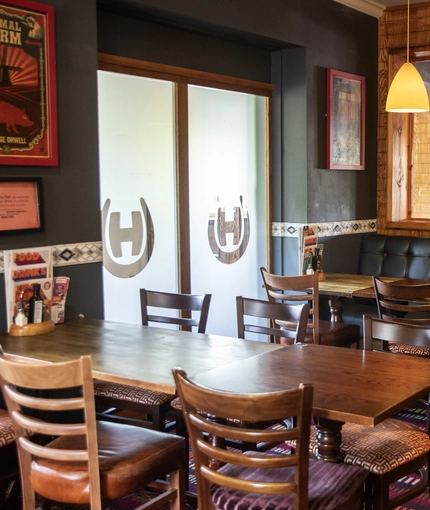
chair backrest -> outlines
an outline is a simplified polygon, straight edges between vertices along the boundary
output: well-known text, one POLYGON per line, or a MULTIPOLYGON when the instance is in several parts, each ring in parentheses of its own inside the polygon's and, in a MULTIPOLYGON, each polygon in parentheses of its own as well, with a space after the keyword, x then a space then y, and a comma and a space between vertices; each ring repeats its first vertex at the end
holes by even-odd
POLYGON ((313 385, 301 385, 297 388, 272 393, 238 394, 218 391, 198 385, 188 378, 186 372, 180 369, 173 369, 175 383, 180 397, 193 451, 196 470, 198 503, 199 510, 212 510, 210 483, 243 491, 266 494, 295 494, 295 509, 308 509, 308 487, 309 439, 313 394, 313 385), (251 451, 244 454, 236 450, 227 450, 215 446, 205 438, 208 433, 222 441, 230 439, 251 443, 259 442, 280 443, 291 440, 297 440, 297 446, 290 456, 273 451, 273 455, 261 456, 260 452, 251 451), (296 470, 292 481, 279 480, 267 481, 250 477, 245 480, 217 471, 217 466, 225 464, 261 468, 277 468, 289 466, 296 470), (288 417, 297 417, 292 428, 279 430, 258 427, 258 422, 268 422, 281 421, 288 417), (230 420, 240 420, 244 427, 238 427, 230 420), (246 423, 252 423, 254 428, 247 428, 246 423))
POLYGON ((294 343, 303 343, 305 337, 310 307, 308 303, 295 305, 261 300, 246 298, 237 295, 236 300, 238 338, 245 338, 245 332, 269 336, 269 341, 276 343, 284 343, 283 339, 293 339, 294 343), (252 318, 267 319, 270 325, 263 326, 252 322, 252 318), (276 321, 281 321, 286 329, 281 329, 276 321))
POLYGON ((84 356, 75 361, 56 363, 37 363, 12 360, 10 357, 0 352, 0 382, 7 407, 13 423, 20 465, 23 503, 23 508, 35 508, 35 495, 30 478, 30 467, 33 456, 49 459, 68 464, 75 462, 87 462, 89 473, 89 486, 92 510, 102 508, 101 501, 98 452, 92 369, 90 356, 84 356), (85 437, 87 449, 56 449, 43 446, 47 442, 39 439, 41 435, 47 438, 66 436, 76 436, 85 437), (66 418, 60 423, 54 422, 57 411, 63 413, 73 413, 73 422, 65 424, 66 418), (76 388, 72 396, 63 396, 69 394, 70 388, 76 388), (67 393, 61 391, 56 393, 51 391, 68 389, 67 393))
POLYGON ((191 327, 196 327, 198 333, 205 333, 211 298, 211 294, 197 295, 152 291, 144 289, 140 289, 140 295, 142 322, 143 325, 148 325, 149 322, 153 322, 177 325, 182 329, 191 331, 191 327), (153 307, 163 309, 177 310, 181 315, 173 317, 166 315, 153 315, 148 313, 148 307, 153 307), (199 319, 192 318, 192 311, 199 312, 199 319))
POLYGON ((261 267, 260 269, 266 291, 269 301, 288 302, 286 303, 308 302, 310 305, 308 328, 312 329, 314 344, 320 344, 319 323, 319 310, 318 287, 318 272, 308 275, 290 276, 276 275, 268 272, 265 268, 261 267))
POLYGON ((378 319, 366 314, 363 318, 363 341, 365 350, 373 350, 375 345, 375 340, 386 342, 404 344, 416 347, 430 348, 430 329, 428 326, 410 323, 396 322, 389 320, 378 319))
POLYGON ((379 277, 373 277, 373 282, 377 304, 379 318, 381 319, 413 324, 430 325, 430 281, 427 283, 416 284, 411 281, 387 282, 382 281, 379 277))

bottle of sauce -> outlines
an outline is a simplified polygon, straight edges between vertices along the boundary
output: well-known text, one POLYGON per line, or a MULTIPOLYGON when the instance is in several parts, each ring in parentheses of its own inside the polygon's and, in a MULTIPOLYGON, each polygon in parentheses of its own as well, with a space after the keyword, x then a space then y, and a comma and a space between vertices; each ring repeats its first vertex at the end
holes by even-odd
POLYGON ((43 300, 40 294, 40 284, 35 283, 33 286, 33 295, 30 299, 29 316, 29 323, 41 323, 43 320, 43 300))

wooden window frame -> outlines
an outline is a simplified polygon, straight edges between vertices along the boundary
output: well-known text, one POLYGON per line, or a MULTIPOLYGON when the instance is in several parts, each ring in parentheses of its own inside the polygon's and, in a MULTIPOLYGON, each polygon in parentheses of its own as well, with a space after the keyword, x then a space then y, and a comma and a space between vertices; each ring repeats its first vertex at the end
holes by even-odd
MULTIPOLYGON (((411 219, 411 182, 412 160, 413 113, 387 113, 387 160, 386 195, 386 227, 390 229, 424 231, 429 231, 430 219, 411 219)), ((402 51, 390 53, 388 60, 389 84, 406 59, 405 53, 402 51)), ((425 60, 430 60, 430 50, 424 48, 413 51, 410 56, 410 61, 425 60)))

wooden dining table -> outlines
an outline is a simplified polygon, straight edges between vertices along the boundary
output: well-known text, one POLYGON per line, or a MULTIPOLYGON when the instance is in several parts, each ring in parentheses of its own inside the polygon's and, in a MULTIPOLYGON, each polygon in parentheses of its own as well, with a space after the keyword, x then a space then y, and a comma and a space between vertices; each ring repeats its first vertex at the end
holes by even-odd
MULTIPOLYGON (((375 294, 371 275, 333 273, 332 273, 325 273, 325 279, 319 282, 319 294, 328 297, 328 303, 330 308, 331 318, 331 322, 342 322, 342 311, 343 303, 345 299, 354 297, 370 299, 375 299, 375 294)), ((407 278, 389 277, 380 277, 384 282, 391 282, 395 281, 406 285, 411 282, 420 283, 428 283, 428 280, 420 280, 407 278)))
POLYGON ((12 336, 8 334, 0 334, 0 343, 5 353, 22 358, 50 362, 68 361, 83 355, 91 355, 94 376, 99 379, 137 386, 173 394, 177 394, 171 368, 178 366, 194 374, 279 349, 279 345, 241 339, 162 328, 83 318, 78 318, 61 324, 57 324, 54 331, 34 336, 12 336))
POLYGON ((53 362, 67 361, 83 355, 91 355, 94 377, 175 394, 176 390, 171 368, 179 366, 197 381, 210 387, 231 391, 248 393, 270 391, 294 387, 301 383, 312 383, 314 387, 313 415, 318 419, 318 454, 323 460, 340 461, 341 428, 344 421, 374 426, 430 392, 430 379, 429 360, 424 358, 317 345, 300 344, 285 346, 256 341, 152 327, 81 318, 56 326, 53 332, 34 336, 23 337, 0 334, 0 343, 7 354, 20 359, 53 362))
POLYGON ((316 419, 318 451, 318 457, 327 461, 336 462, 341 460, 341 432, 343 423, 349 422, 372 427, 428 394, 430 390, 430 361, 425 358, 403 355, 395 355, 387 352, 358 350, 312 344, 296 344, 261 355, 197 374, 193 378, 196 382, 214 389, 244 393, 269 392, 295 387, 301 383, 312 383, 314 387, 313 415, 316 419))

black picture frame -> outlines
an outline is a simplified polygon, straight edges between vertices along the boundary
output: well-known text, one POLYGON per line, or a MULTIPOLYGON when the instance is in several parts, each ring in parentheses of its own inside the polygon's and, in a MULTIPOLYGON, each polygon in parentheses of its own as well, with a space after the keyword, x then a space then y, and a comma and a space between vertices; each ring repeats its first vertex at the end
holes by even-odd
POLYGON ((33 178, 0 178, 0 234, 23 233, 42 231, 44 229, 42 199, 42 179, 38 177, 33 178))

